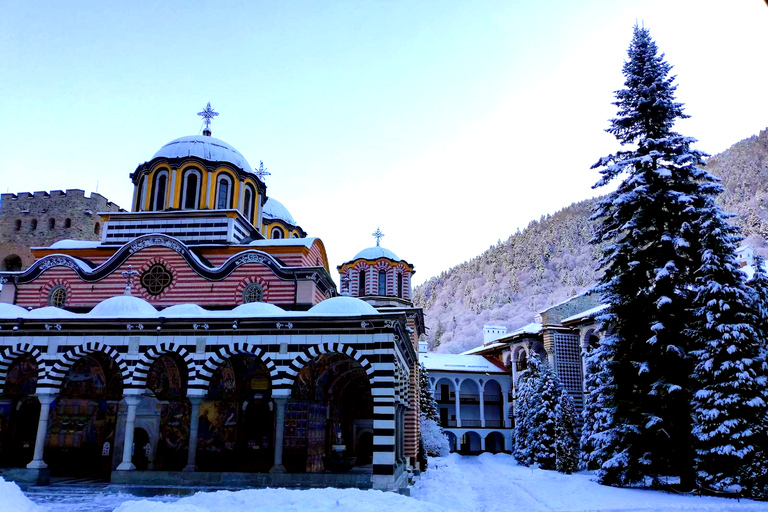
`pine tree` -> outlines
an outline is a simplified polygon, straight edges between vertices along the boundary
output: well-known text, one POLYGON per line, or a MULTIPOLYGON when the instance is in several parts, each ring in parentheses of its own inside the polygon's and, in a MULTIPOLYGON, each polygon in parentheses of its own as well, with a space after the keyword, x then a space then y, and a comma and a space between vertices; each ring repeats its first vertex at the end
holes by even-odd
MULTIPOLYGON (((608 436, 612 422, 612 410, 606 405, 606 398, 610 396, 610 392, 606 388, 610 381, 610 375, 605 366, 609 361, 604 360, 602 348, 599 346, 588 350, 585 354, 585 380, 584 407, 582 413, 583 423, 581 433, 580 446, 581 460, 580 465, 582 469, 595 470, 599 469, 607 458, 606 451, 608 436)), ((614 337, 610 335, 605 338, 605 342, 612 344, 614 337)))
POLYGON ((562 387, 552 367, 546 363, 542 363, 539 376, 536 383, 536 393, 538 397, 535 405, 529 445, 535 463, 542 469, 555 469, 557 465, 557 455, 556 450, 557 434, 556 430, 558 402, 562 391, 562 387))
POLYGON ((682 104, 675 101, 674 76, 670 76, 671 67, 659 53, 647 29, 636 26, 623 69, 625 87, 615 93, 618 114, 607 131, 613 134, 626 149, 600 159, 592 168, 599 168, 602 176, 595 187, 603 186, 618 178, 624 178, 616 189, 598 202, 592 218, 597 221, 594 243, 604 244, 600 265, 603 275, 597 289, 611 309, 606 318, 615 330, 610 340, 603 340, 603 366, 608 375, 599 400, 612 411, 611 423, 603 438, 606 457, 597 476, 602 484, 623 485, 657 475, 679 475, 684 486, 694 483, 693 464, 691 405, 693 363, 689 353, 693 339, 685 334, 693 319, 692 306, 695 270, 701 265, 700 234, 694 229, 699 213, 695 205, 717 193, 716 178, 701 168, 705 154, 690 147, 695 140, 672 131, 675 120, 686 118, 682 104))
POLYGON ((420 365, 419 376, 420 393, 419 396, 420 411, 422 416, 439 423, 439 416, 437 404, 431 388, 429 384, 429 375, 423 363, 420 365))
POLYGON ((522 371, 518 377, 515 392, 514 417, 515 421, 513 457, 522 465, 529 466, 534 463, 534 456, 531 450, 532 434, 535 412, 538 405, 538 396, 536 392, 537 383, 540 372, 541 364, 537 354, 533 354, 528 361, 528 368, 522 371))
POLYGON ((558 400, 556 416, 556 439, 555 443, 556 461, 556 470, 562 473, 570 474, 578 470, 579 460, 579 441, 576 409, 573 400, 565 389, 563 389, 558 400))
POLYGON ((754 272, 752 277, 747 283, 752 291, 753 312, 755 316, 753 323, 756 327, 759 338, 762 342, 764 348, 768 339, 768 275, 766 271, 765 261, 763 257, 755 254, 753 264, 754 272))
POLYGON ((738 234, 738 229, 728 223, 726 216, 710 198, 701 209, 702 214, 698 228, 703 235, 703 252, 702 265, 697 274, 696 312, 698 319, 694 329, 700 348, 691 352, 697 359, 695 370, 696 389, 693 395, 694 431, 696 439, 696 469, 700 486, 718 491, 731 490, 752 493, 762 475, 756 474, 759 467, 765 464, 761 450, 766 442, 765 419, 768 412, 767 396, 768 384, 757 331, 752 324, 759 314, 755 314, 752 292, 747 286, 745 275, 739 270, 734 251, 737 243, 742 239, 738 234))

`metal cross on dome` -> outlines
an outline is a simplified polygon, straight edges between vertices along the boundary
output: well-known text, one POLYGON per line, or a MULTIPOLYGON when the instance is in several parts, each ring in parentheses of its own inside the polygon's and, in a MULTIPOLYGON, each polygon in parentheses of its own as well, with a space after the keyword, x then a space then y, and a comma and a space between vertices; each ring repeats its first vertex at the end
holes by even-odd
POLYGON ((214 111, 211 107, 210 101, 208 102, 206 107, 203 111, 196 113, 203 118, 205 125, 206 129, 209 129, 211 122, 214 117, 219 115, 219 113, 214 111))
POLYGON ((138 271, 132 269, 132 265, 128 265, 127 270, 121 272, 121 274, 126 280, 126 284, 124 292, 125 295, 131 295, 131 289, 134 276, 140 275, 138 271))
POLYGON ((270 175, 272 174, 266 170, 268 169, 264 167, 263 161, 260 161, 260 165, 258 169, 254 171, 254 174, 258 177, 259 177, 263 182, 265 177, 270 175))
POLYGON ((379 227, 377 227, 377 230, 373 233, 372 234, 376 239, 376 245, 379 246, 380 246, 380 242, 381 238, 385 236, 381 231, 379 227))

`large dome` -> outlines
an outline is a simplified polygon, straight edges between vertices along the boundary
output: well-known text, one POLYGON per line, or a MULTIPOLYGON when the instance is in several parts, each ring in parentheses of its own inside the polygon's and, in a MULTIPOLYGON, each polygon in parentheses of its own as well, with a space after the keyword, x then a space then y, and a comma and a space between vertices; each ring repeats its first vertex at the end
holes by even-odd
POLYGON ((297 224, 293 217, 284 205, 278 201, 270 197, 265 204, 263 208, 263 215, 269 218, 281 220, 295 227, 297 224))
POLYGON ((375 260, 381 258, 387 258, 394 261, 401 261, 399 257, 396 254, 389 250, 379 246, 374 246, 365 249, 359 252, 353 259, 354 260, 360 259, 375 260))
POLYGON ((211 161, 227 162, 232 164, 247 172, 251 172, 253 169, 242 154, 236 149, 227 143, 219 139, 208 136, 200 135, 187 136, 176 139, 166 144, 156 152, 153 158, 183 158, 192 156, 211 161))

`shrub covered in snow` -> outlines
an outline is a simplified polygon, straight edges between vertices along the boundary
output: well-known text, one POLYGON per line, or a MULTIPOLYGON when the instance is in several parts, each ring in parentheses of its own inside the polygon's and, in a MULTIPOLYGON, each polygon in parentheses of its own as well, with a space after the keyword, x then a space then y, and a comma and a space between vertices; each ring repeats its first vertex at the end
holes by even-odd
POLYGON ((439 457, 449 455, 450 449, 447 437, 442 428, 437 422, 432 419, 426 418, 422 416, 420 424, 421 432, 421 439, 427 455, 433 457, 439 457))

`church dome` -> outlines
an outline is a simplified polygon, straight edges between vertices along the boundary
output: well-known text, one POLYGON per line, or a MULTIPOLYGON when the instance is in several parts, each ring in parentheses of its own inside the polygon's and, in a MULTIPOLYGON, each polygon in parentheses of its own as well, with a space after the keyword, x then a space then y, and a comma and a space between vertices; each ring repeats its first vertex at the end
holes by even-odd
POLYGON ((152 158, 174 158, 197 157, 204 160, 219 162, 227 162, 247 172, 251 172, 253 169, 242 154, 236 149, 227 143, 219 139, 204 135, 194 135, 179 138, 171 141, 160 148, 152 158))
POLYGON ((387 258, 394 261, 402 261, 394 252, 380 246, 374 246, 365 249, 356 254, 353 260, 362 259, 371 260, 375 260, 381 258, 387 258))
POLYGON ((295 227, 297 224, 293 217, 284 205, 278 201, 270 197, 267 200, 263 208, 263 215, 268 218, 281 220, 295 227))
POLYGON ((85 315, 93 317, 122 318, 150 318, 159 316, 155 307, 145 300, 131 295, 117 295, 109 298, 96 304, 92 310, 85 315))

